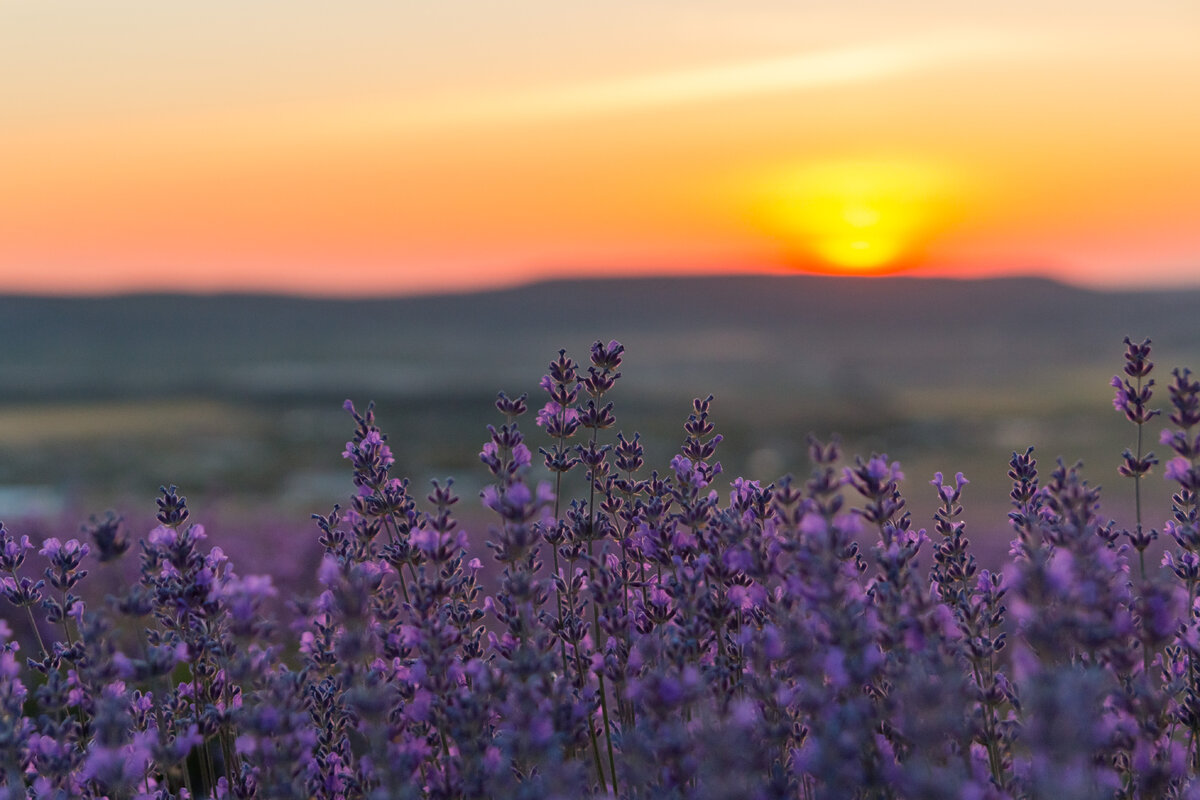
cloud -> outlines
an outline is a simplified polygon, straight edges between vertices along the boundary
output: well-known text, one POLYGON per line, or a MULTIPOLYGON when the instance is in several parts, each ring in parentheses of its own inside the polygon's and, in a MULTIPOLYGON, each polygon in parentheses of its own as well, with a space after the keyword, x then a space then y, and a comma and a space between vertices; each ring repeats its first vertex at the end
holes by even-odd
POLYGON ((972 62, 1018 57, 1040 48, 1033 38, 975 32, 957 32, 938 35, 844 46, 784 56, 704 66, 594 82, 452 100, 418 110, 407 110, 397 122, 433 125, 475 122, 521 122, 587 115, 601 115, 731 99, 750 95, 805 91, 876 82, 972 62))

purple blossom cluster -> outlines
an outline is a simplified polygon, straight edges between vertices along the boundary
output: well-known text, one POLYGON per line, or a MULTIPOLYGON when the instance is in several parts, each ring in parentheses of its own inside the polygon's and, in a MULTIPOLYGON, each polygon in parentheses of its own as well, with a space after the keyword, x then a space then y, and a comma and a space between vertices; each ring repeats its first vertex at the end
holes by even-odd
POLYGON ((938 504, 929 530, 915 526, 902 490, 904 474, 885 454, 844 461, 838 441, 810 440, 808 479, 723 480, 710 397, 694 401, 679 452, 662 472, 647 469, 640 434, 617 431, 612 395, 625 351, 618 342, 595 343, 584 365, 560 351, 540 383, 541 401, 501 393, 479 457, 490 478, 479 499, 493 517, 484 550, 457 524, 453 481, 434 481, 423 497, 391 471, 395 461, 373 409, 346 404, 356 427, 344 450, 356 490, 346 506, 314 518, 323 552, 315 596, 293 599, 282 622, 265 613, 278 592, 269 576, 237 574, 173 485, 160 490, 156 525, 134 548, 119 516, 92 517, 83 538, 35 543, 0 526, 0 590, 14 615, 0 625, 0 798, 582 798, 1122 798, 1200 798, 1200 381, 1177 369, 1169 389, 1166 478, 1178 486, 1168 517, 1157 528, 1143 522, 1140 486, 1159 461, 1143 448, 1143 428, 1155 419, 1150 343, 1126 340, 1125 377, 1113 378, 1114 404, 1136 428, 1136 445, 1123 453, 1119 473, 1133 480, 1138 514, 1128 529, 1101 515, 1099 494, 1075 464, 1040 473, 1032 448, 1011 458, 1011 558, 1002 570, 981 569, 971 552, 961 501, 969 482, 962 474, 930 481, 938 504), (137 579, 104 603, 88 603, 78 586, 133 550, 140 563, 137 579), (521 426, 532 406, 540 440, 535 452, 521 426), (1162 530, 1162 559, 1146 559, 1162 530))

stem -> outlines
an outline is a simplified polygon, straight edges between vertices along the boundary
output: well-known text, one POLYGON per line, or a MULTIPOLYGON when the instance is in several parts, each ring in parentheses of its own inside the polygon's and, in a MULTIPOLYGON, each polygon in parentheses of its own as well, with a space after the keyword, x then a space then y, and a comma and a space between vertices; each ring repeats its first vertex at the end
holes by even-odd
MULTIPOLYGON (((984 733, 990 771, 997 786, 1004 786, 1001 768, 1000 756, 997 746, 994 728, 994 709, 989 702, 985 707, 983 718, 984 733)), ((972 661, 972 670, 978 687, 983 686, 981 673, 978 664, 972 661)))
MULTIPOLYGON (((1142 532, 1141 472, 1135 471, 1133 476, 1135 485, 1135 511, 1136 529, 1140 539, 1142 532)), ((1143 457, 1143 431, 1144 423, 1140 421, 1137 423, 1136 456, 1139 468, 1143 457)), ((1140 573, 1142 581, 1146 581, 1146 573, 1144 551, 1139 548, 1139 561, 1140 573)), ((1138 396, 1140 397, 1142 386, 1142 380, 1140 375, 1137 379, 1138 396)), ((1147 655, 1147 669, 1148 667, 1148 653, 1147 655)))
MULTIPOLYGON (((562 472, 556 472, 554 519, 557 525, 560 511, 560 497, 562 478, 562 472)), ((564 623, 562 598, 557 579, 554 583, 559 626, 564 623)), ((564 678, 568 675, 568 664, 565 639, 560 638, 560 651, 564 678)), ((561 577, 558 549, 557 544, 551 547, 553 558, 554 574, 556 578, 561 577)), ((560 448, 562 441, 560 437, 560 448)))
MULTIPOLYGON (((42 638, 37 625, 36 619, 33 614, 31 606, 27 605, 25 606, 30 622, 31 628, 36 638, 44 659, 49 657, 49 653, 42 638)), ((16 586, 20 586, 20 581, 15 568, 10 568, 9 572, 16 586)))
MULTIPOLYGON (((193 798, 197 796, 191 778, 191 772, 189 766, 189 755, 184 755, 182 762, 182 769, 185 783, 189 796, 193 798)), ((171 692, 175 692, 174 682, 172 677, 168 674, 167 679, 167 684, 171 692)), ((159 717, 160 725, 165 721, 161 709, 160 704, 156 704, 156 708, 159 717)), ((166 732, 165 728, 160 728, 160 735, 165 743, 166 732)))
MULTIPOLYGON (((1135 514, 1137 530, 1140 535, 1142 531, 1141 473, 1135 473, 1134 477, 1135 485, 1135 514)), ((1143 456, 1143 423, 1138 423, 1137 429, 1136 458, 1140 464, 1143 456)), ((1142 578, 1145 579, 1144 558, 1142 564, 1142 578)))
MULTIPOLYGON (((398 526, 394 519, 394 512, 389 511, 384 519, 385 525, 390 522, 391 526, 389 534, 393 542, 398 541, 399 535, 398 526)), ((407 591, 406 583, 402 569, 397 571, 401 587, 404 600, 407 604, 409 601, 409 595, 407 591)))
MULTIPOLYGON (((201 752, 198 757, 203 775, 207 783, 208 792, 214 792, 216 787, 215 767, 213 763, 208 737, 204 736, 200 745, 201 752)), ((201 688, 206 696, 208 692, 207 684, 200 681, 197 676, 194 666, 188 665, 191 676, 193 699, 193 712, 198 728, 200 724, 200 718, 201 688)))
MULTIPOLYGON (((589 712, 587 721, 589 738, 591 742, 594 760, 599 780, 603 791, 607 794, 607 782, 601 758, 598 741, 592 719, 592 713, 589 712)), ((573 652, 575 657, 577 674, 577 680, 582 688, 586 675, 579 650, 578 645, 573 645, 573 652)))
MULTIPOLYGON (((234 738, 230 729, 230 724, 226 721, 221 727, 219 734, 225 765, 225 773, 231 787, 233 783, 233 776, 241 774, 240 760, 237 754, 234 738)), ((222 698, 226 713, 230 712, 232 698, 230 694, 230 682, 228 664, 228 658, 224 668, 225 678, 222 684, 222 698)))
MULTIPOLYGON (((1139 572, 1142 583, 1146 582, 1147 576, 1144 547, 1142 536, 1143 525, 1142 518, 1141 485, 1141 472, 1135 470, 1133 475, 1135 490, 1135 518, 1138 543, 1139 572)), ((1140 470, 1143 454, 1143 434, 1144 422, 1139 421, 1136 426, 1137 431, 1136 442, 1136 459, 1140 470)), ((1150 679, 1151 657, 1148 641, 1143 641, 1142 648, 1143 672, 1149 682, 1150 679)), ((1142 379, 1140 374, 1137 378, 1137 385, 1138 397, 1141 397, 1142 379)))
MULTIPOLYGON (((555 470, 555 489, 554 512, 553 516, 556 524, 560 521, 561 505, 561 491, 563 475, 563 471, 555 470)), ((566 404, 560 404, 559 419, 559 434, 557 438, 556 455, 561 457, 565 442, 565 438, 562 434, 566 424, 566 404)), ((557 580, 554 582, 559 625, 564 625, 564 616, 562 596, 557 580)), ((561 575, 558 548, 555 544, 552 548, 554 573, 556 579, 569 580, 569 576, 561 575)), ((564 678, 568 672, 568 662, 565 639, 560 638, 560 652, 564 678)))
MULTIPOLYGON (((616 792, 616 781, 615 762, 608 708, 605 678, 603 673, 599 671, 598 676, 601 706, 604 723, 604 731, 614 795, 616 792)), ((595 510, 596 476, 594 468, 588 470, 589 488, 589 502, 588 506, 589 518, 587 543, 589 559, 589 584, 592 580, 591 565, 594 554, 593 547, 596 515, 595 510)), ((602 630, 600 626, 598 606, 593 599, 591 603, 593 615, 593 627, 596 640, 596 652, 603 652, 602 630)), ((593 451, 598 438, 598 429, 593 427, 591 440, 593 451)), ((596 397, 596 404, 600 402, 602 395, 596 397)))
POLYGON ((48 658, 49 654, 37 626, 36 620, 33 614, 30 606, 26 606, 27 613, 29 617, 31 626, 43 655, 43 658, 48 658))
POLYGON ((738 679, 738 693, 740 697, 744 698, 746 693, 745 680, 745 645, 742 640, 744 614, 743 610, 739 607, 738 612, 735 618, 736 624, 736 635, 739 642, 737 653, 738 679))
POLYGON ((614 750, 611 733, 611 726, 606 695, 605 682, 603 674, 599 674, 599 680, 601 707, 605 728, 605 735, 610 774, 612 781, 612 787, 614 796, 617 791, 616 772, 614 750))
POLYGON ((71 634, 70 623, 70 617, 67 611, 67 591, 64 587, 61 594, 62 600, 63 618, 62 623, 68 647, 73 647, 74 640, 71 634))
MULTIPOLYGON (((159 742, 165 744, 167 732, 165 719, 162 706, 161 696, 152 696, 156 725, 156 731, 159 742)), ((143 658, 148 660, 149 649, 145 634, 147 630, 143 628, 138 631, 138 641, 141 647, 143 658)), ((162 775, 165 784, 167 781, 167 765, 158 764, 157 768, 162 775)), ((156 765, 152 759, 147 765, 146 780, 156 765)), ((152 677, 150 681, 150 689, 152 695, 155 689, 156 680, 152 677)), ((169 678, 165 681, 169 686, 169 678)), ((191 790, 189 785, 189 794, 191 790)))
MULTIPOLYGON (((629 583, 630 574, 626 541, 631 537, 633 530, 633 492, 626 491, 624 496, 630 519, 620 541, 622 570, 621 579, 622 595, 625 618, 625 643, 626 660, 632 649, 632 634, 633 626, 630 612, 629 583)), ((635 723, 635 714, 632 704, 618 696, 617 700, 618 708, 618 718, 630 729, 635 723)), ((632 472, 626 472, 626 478, 629 485, 633 485, 632 472)))

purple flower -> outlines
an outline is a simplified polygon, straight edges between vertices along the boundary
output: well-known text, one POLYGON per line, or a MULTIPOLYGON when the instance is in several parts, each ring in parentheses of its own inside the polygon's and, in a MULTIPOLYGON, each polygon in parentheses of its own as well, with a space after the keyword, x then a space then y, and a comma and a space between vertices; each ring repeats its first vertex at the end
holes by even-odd
POLYGON ((1169 480, 1173 480, 1190 488, 1190 485, 1195 482, 1191 463, 1180 455, 1168 461, 1164 470, 1164 477, 1169 480))
POLYGON ((551 428, 559 425, 564 429, 578 422, 579 413, 574 407, 565 407, 552 400, 546 403, 536 416, 536 422, 538 426, 551 428))
POLYGON ((331 555, 326 555, 322 560, 317 575, 318 581, 322 586, 329 587, 334 585, 340 582, 342 577, 342 570, 336 559, 331 555))
POLYGON ((191 724, 185 729, 177 733, 175 738, 170 744, 170 749, 176 760, 182 760, 194 748, 200 745, 204 742, 204 738, 195 724, 191 724))
POLYGON ((262 602, 278 594, 269 575, 250 575, 243 577, 232 575, 227 577, 210 591, 212 598, 222 600, 234 621, 240 623, 249 622, 256 618, 262 602))
POLYGON ((800 526, 800 531, 810 537, 816 537, 823 536, 827 531, 829 526, 825 517, 817 513, 808 513, 801 519, 800 526))
POLYGON ((757 493, 761 491, 761 483, 758 481, 753 481, 738 477, 731 484, 731 503, 734 505, 740 505, 749 503, 757 493))
POLYGON ((621 363, 624 346, 614 339, 605 345, 600 341, 596 341, 591 347, 591 362, 596 368, 608 371, 616 369, 621 363))
MULTIPOLYGON (((1010 460, 1017 558, 1001 572, 982 568, 970 551, 959 503, 967 478, 934 474, 936 543, 929 573, 917 561, 928 538, 906 509, 899 465, 876 454, 843 471, 839 447, 810 441, 811 479, 732 480, 726 503, 714 489, 716 436, 706 400, 694 400, 683 446, 667 468, 635 480, 646 456, 638 437, 604 433, 612 414, 601 400, 619 373, 624 347, 596 342, 585 374, 561 351, 540 384, 547 394, 538 421, 554 441, 543 453, 555 484, 541 479, 516 423, 526 404, 501 394, 495 407, 508 418, 479 452, 492 480, 479 497, 501 519, 489 529, 495 565, 485 571, 478 536, 453 516, 451 485, 435 482, 421 511, 405 480, 391 477, 392 453, 370 406, 362 413, 345 403, 357 426, 344 451, 356 474, 347 508, 317 519, 322 556, 309 599, 297 599, 286 625, 266 623, 279 591, 268 575, 239 576, 222 548, 200 549, 204 529, 187 524, 186 505, 173 486, 158 499, 160 523, 141 544, 141 576, 111 607, 90 610, 66 585, 80 576, 87 545, 53 534, 40 547, 53 569, 38 583, 18 573, 31 543, 0 528, 0 593, 28 609, 0 621, 0 715, 16 766, 0 767, 0 797, 51 796, 371 797, 406 791, 415 800, 437 796, 951 797, 1023 800, 1036 796, 1188 797, 1200 656, 1200 596, 1200 520, 1192 487, 1200 478, 1200 383, 1177 371, 1166 475, 1179 484, 1165 525, 1163 567, 1132 577, 1129 548, 1099 510, 1099 494, 1063 465, 1041 487, 1030 449, 1010 460), (582 448, 564 443, 583 423, 590 427, 582 448), (113 608, 130 619, 106 620, 113 608)), ((1127 343, 1125 377, 1113 379, 1117 406, 1136 421, 1148 419, 1149 343, 1127 343)), ((102 561, 121 548, 122 534, 91 535, 102 561)), ((1152 456, 1126 454, 1123 474, 1144 475, 1152 456)))
POLYGON ((18 580, 8 576, 0 577, 0 591, 10 603, 19 607, 36 605, 41 599, 40 591, 45 585, 45 580, 38 580, 35 584, 29 577, 21 576, 18 580))
POLYGON ((937 471, 930 483, 937 491, 939 497, 943 503, 950 504, 957 502, 961 496, 963 487, 971 482, 964 477, 962 472, 955 473, 955 486, 943 485, 943 474, 937 471))
POLYGON ((99 551, 99 559, 101 563, 114 560, 122 555, 129 549, 130 543, 128 536, 122 526, 123 519, 113 511, 107 511, 103 517, 92 516, 87 524, 83 525, 83 530, 91 536, 99 551))
POLYGON ((437 531, 429 528, 419 528, 411 532, 410 537, 410 542, 421 551, 427 554, 434 552, 437 548, 439 541, 439 535, 437 531))
POLYGON ((12 572, 21 566, 24 561, 25 551, 33 548, 28 536, 23 534, 19 540, 12 539, 4 529, 0 522, 0 570, 12 572))
POLYGON ((1116 395, 1114 401, 1114 406, 1116 410, 1124 410, 1127 400, 1127 396, 1124 390, 1124 382, 1119 376, 1115 376, 1110 380, 1110 385, 1116 389, 1116 395))
MULTIPOLYGON (((22 665, 18 662, 15 651, 5 650, 0 650, 0 681, 15 682, 15 686, 22 686, 19 677, 21 674, 22 665)), ((10 687, 8 691, 14 691, 10 687)))
POLYGON ((175 528, 160 525, 151 531, 148 536, 149 544, 165 547, 170 547, 174 545, 178 539, 179 533, 175 528))
POLYGON ((841 689, 849 685, 850 678, 846 668, 845 652, 840 648, 835 646, 827 649, 822 659, 822 672, 825 678, 834 688, 841 689))

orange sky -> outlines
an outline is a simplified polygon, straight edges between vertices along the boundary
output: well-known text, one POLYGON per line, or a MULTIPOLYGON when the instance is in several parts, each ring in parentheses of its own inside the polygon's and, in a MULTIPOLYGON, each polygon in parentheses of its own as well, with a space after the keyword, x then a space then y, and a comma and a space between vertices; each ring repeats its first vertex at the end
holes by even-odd
POLYGON ((472 288, 548 276, 809 268, 857 273, 906 269, 918 274, 1039 273, 1091 285, 1200 285, 1200 5, 1190 0, 968 4, 929 0, 803 4, 758 0, 735 3, 362 2, 337 8, 308 0, 188 3, 48 1, 0 3, 0 291, 102 292, 150 289, 261 289, 313 293, 366 294, 472 288))

